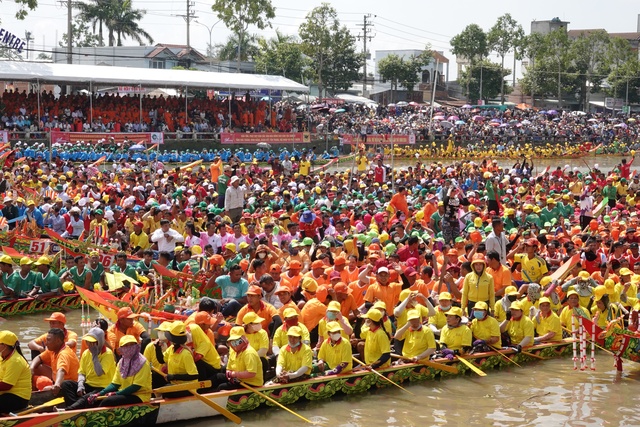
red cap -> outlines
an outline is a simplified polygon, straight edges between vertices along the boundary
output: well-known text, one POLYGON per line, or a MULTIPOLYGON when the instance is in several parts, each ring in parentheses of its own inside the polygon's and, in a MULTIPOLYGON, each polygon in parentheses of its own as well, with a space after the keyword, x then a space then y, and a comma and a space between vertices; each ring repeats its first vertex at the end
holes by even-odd
POLYGON ((334 287, 335 292, 338 293, 349 293, 349 289, 346 284, 342 282, 338 282, 334 287))
POLYGON ((135 221, 133 225, 138 227, 142 227, 140 228, 144 227, 144 226, 143 222, 139 221, 135 221))
POLYGON ((130 307, 123 307, 118 310, 117 316, 118 320, 126 318, 132 319, 138 317, 138 315, 134 313, 130 307))
POLYGON ((340 279, 341 277, 340 273, 336 271, 332 271, 329 277, 330 280, 336 279, 340 279))
POLYGON ((297 260, 292 260, 289 265, 289 269, 302 269, 302 264, 297 260))
POLYGON ((409 267, 405 269, 404 274, 408 277, 417 275, 417 271, 412 267, 409 267))
POLYGON ((340 256, 337 256, 334 261, 334 265, 344 265, 346 264, 346 260, 344 257, 340 256))

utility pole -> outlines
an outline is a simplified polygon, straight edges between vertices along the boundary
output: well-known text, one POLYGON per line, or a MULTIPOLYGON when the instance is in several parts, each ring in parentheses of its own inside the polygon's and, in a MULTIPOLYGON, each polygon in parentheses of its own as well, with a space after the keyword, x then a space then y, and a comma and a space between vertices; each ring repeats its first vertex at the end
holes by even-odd
POLYGON ((67 27, 67 63, 72 64, 73 35, 72 18, 72 0, 66 0, 67 8, 67 20, 68 18, 67 27))
POLYGON ((184 18, 186 25, 186 41, 187 47, 190 51, 191 46, 190 45, 190 22, 198 18, 198 16, 195 16, 195 12, 193 9, 196 3, 192 0, 187 0, 186 5, 186 14, 173 15, 184 18))
POLYGON ((365 14, 363 18, 363 24, 359 24, 356 26, 362 27, 362 33, 357 36, 358 40, 362 39, 363 41, 364 60, 363 71, 363 97, 367 97, 367 60, 371 57, 367 49, 367 39, 370 43, 374 35, 369 34, 373 25, 370 20, 372 16, 371 14, 365 14))
POLYGON ((29 58, 29 52, 30 44, 29 46, 30 41, 32 41, 35 39, 32 37, 32 33, 28 31, 25 31, 26 50, 26 57, 27 61, 29 58))

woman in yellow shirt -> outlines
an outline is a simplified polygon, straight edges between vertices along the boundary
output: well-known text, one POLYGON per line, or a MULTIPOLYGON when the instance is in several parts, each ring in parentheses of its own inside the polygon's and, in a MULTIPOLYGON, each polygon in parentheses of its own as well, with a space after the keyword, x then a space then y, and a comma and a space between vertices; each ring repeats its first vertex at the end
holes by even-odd
POLYGON ((90 406, 95 404, 98 396, 108 396, 101 402, 100 406, 105 407, 111 407, 149 402, 151 398, 151 370, 150 365, 140 352, 140 346, 134 336, 130 335, 124 335, 119 342, 119 351, 122 357, 118 363, 116 371, 112 381, 109 385, 98 393, 92 395, 87 399, 90 406))
POLYGON ((326 328, 329 335, 329 338, 322 342, 318 355, 318 360, 317 365, 320 371, 325 371, 325 375, 333 375, 350 373, 352 369, 352 351, 350 341, 342 337, 343 330, 338 322, 333 321, 326 324, 326 328))
POLYGON ((32 383, 31 371, 29 365, 21 352, 17 336, 13 333, 5 330, 0 332, 0 413, 7 414, 21 410, 27 407, 31 397, 32 383))
POLYGON ((480 254, 474 254, 471 264, 472 271, 465 276, 462 292, 461 307, 465 310, 467 314, 471 314, 474 306, 476 302, 482 301, 491 306, 495 303, 495 293, 493 277, 486 271, 486 263, 484 255, 480 254))
POLYGON ((391 352, 390 345, 390 338, 388 334, 384 329, 383 324, 383 313, 379 310, 372 308, 362 317, 366 319, 365 324, 368 330, 361 332, 361 338, 365 338, 364 351, 364 361, 368 367, 373 369, 384 368, 390 366, 390 356, 391 352))
MULTIPOLYGON (((173 345, 166 350, 163 355, 167 368, 168 374, 166 378, 168 382, 177 382, 194 381, 198 379, 198 372, 193 355, 190 349, 186 347, 187 339, 186 326, 182 321, 177 321, 172 323, 166 335, 168 339, 173 345)), ((173 397, 181 397, 191 395, 188 390, 183 392, 168 393, 164 396, 173 397)))

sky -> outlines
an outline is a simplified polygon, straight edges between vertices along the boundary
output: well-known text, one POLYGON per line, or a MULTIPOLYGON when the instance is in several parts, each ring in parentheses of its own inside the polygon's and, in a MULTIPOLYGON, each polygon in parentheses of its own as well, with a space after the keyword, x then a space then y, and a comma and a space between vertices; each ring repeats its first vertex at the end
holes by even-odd
MULTIPOLYGON (((455 78, 455 58, 450 51, 450 39, 472 23, 476 23, 487 32, 501 14, 510 13, 521 25, 528 35, 531 21, 549 20, 555 17, 570 22, 569 29, 581 29, 602 28, 610 32, 637 32, 640 3, 636 0, 611 0, 607 2, 592 0, 538 0, 534 2, 491 0, 481 2, 477 0, 460 0, 436 3, 432 1, 426 2, 401 0, 397 3, 378 0, 362 0, 338 1, 327 1, 337 10, 340 21, 350 29, 354 35, 360 34, 364 15, 370 12, 373 25, 373 39, 367 46, 374 59, 376 50, 409 49, 422 49, 429 43, 432 49, 443 52, 450 60, 450 79, 455 78)), ((30 13, 24 21, 15 20, 16 4, 5 0, 0 16, 2 27, 15 34, 22 36, 29 30, 34 38, 35 48, 49 51, 58 44, 66 30, 67 15, 66 4, 52 0, 39 0, 39 7, 30 13)), ((175 16, 186 12, 187 0, 132 0, 134 8, 144 9, 148 12, 140 24, 153 38, 155 43, 186 44, 186 23, 182 17, 175 16)), ((277 12, 271 28, 260 31, 253 27, 248 31, 268 38, 275 35, 276 28, 286 34, 296 34, 307 13, 322 3, 319 1, 272 0, 277 12)), ((211 27, 219 20, 211 10, 212 0, 190 0, 195 2, 194 8, 199 21, 191 25, 191 46, 204 54, 209 40, 209 31, 204 25, 211 27)), ((231 32, 219 21, 211 31, 212 43, 223 43, 231 32)), ((505 66, 513 63, 513 55, 505 58, 505 66)), ((368 63, 369 71, 376 65, 371 59, 368 63)), ((136 45, 132 40, 125 40, 124 45, 136 45)), ((494 54, 490 58, 495 62, 499 62, 499 57, 494 54)), ((357 46, 362 49, 361 40, 357 46)))

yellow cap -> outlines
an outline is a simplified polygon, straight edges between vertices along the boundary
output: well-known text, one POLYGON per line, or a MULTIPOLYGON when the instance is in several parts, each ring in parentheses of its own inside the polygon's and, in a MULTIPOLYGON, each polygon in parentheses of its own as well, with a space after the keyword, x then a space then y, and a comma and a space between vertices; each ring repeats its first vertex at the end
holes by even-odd
POLYGON ((186 336, 186 327, 183 321, 176 321, 171 324, 170 330, 169 328, 169 333, 174 336, 186 336))
POLYGON ((452 299, 452 295, 448 292, 441 292, 439 295, 439 300, 450 300, 452 299))
POLYGON ((244 315, 242 322, 244 324, 257 324, 263 322, 265 319, 259 316, 254 312, 249 312, 244 315))
POLYGON ((33 262, 30 258, 26 257, 22 257, 20 261, 20 266, 27 265, 31 265, 33 262))
POLYGON ((2 344, 10 346, 14 346, 18 340, 17 336, 12 332, 7 330, 3 330, 5 331, 0 331, 0 344, 2 344))
POLYGON ((300 327, 298 326, 293 326, 287 329, 287 336, 291 336, 300 337, 302 336, 302 332, 300 327))
POLYGON ((341 304, 337 301, 331 301, 328 305, 327 310, 332 311, 340 311, 341 309, 341 304))
POLYGON ((13 260, 10 256, 6 255, 2 255, 1 257, 0 255, 0 263, 3 263, 12 265, 14 264, 13 260))
POLYGON ((512 310, 521 310, 523 309, 521 301, 515 301, 511 303, 510 308, 512 310))
POLYGON ((51 260, 49 257, 45 256, 41 256, 37 261, 35 264, 36 265, 51 265, 51 260))
POLYGON ((88 335, 84 335, 82 339, 85 341, 92 342, 97 342, 97 338, 92 335, 86 334, 88 335))
POLYGON ((236 326, 232 328, 231 327, 230 334, 228 340, 236 340, 245 336, 245 332, 243 327, 241 326, 236 326))
POLYGON ((331 321, 333 322, 328 322, 326 325, 326 330, 329 332, 340 332, 343 330, 339 323, 335 321, 331 321))
POLYGON ((416 310, 412 309, 413 310, 409 310, 407 314, 407 320, 417 319, 421 319, 420 313, 416 310))
POLYGON ((477 301, 479 302, 476 302, 473 308, 475 309, 482 310, 488 310, 488 306, 486 302, 482 301, 477 301))
POLYGON ((297 311, 293 308, 289 307, 284 310, 283 315, 285 319, 288 318, 295 317, 299 315, 297 311))
POLYGON ((120 339, 119 344, 120 347, 124 346, 128 344, 135 343, 137 344, 138 343, 135 337, 131 335, 125 335, 120 339))
POLYGON ((517 295, 519 294, 518 291, 516 287, 512 285, 505 287, 504 295, 517 295))
POLYGON ((382 319, 383 315, 382 311, 371 309, 361 317, 365 318, 370 319, 376 322, 378 322, 382 319))
POLYGON ((166 332, 171 330, 172 324, 174 322, 168 321, 164 321, 156 328, 155 329, 159 331, 163 331, 166 332))
POLYGON ((456 316, 461 317, 463 316, 463 312, 461 308, 459 307, 452 307, 445 313, 447 317, 448 316, 456 316))

